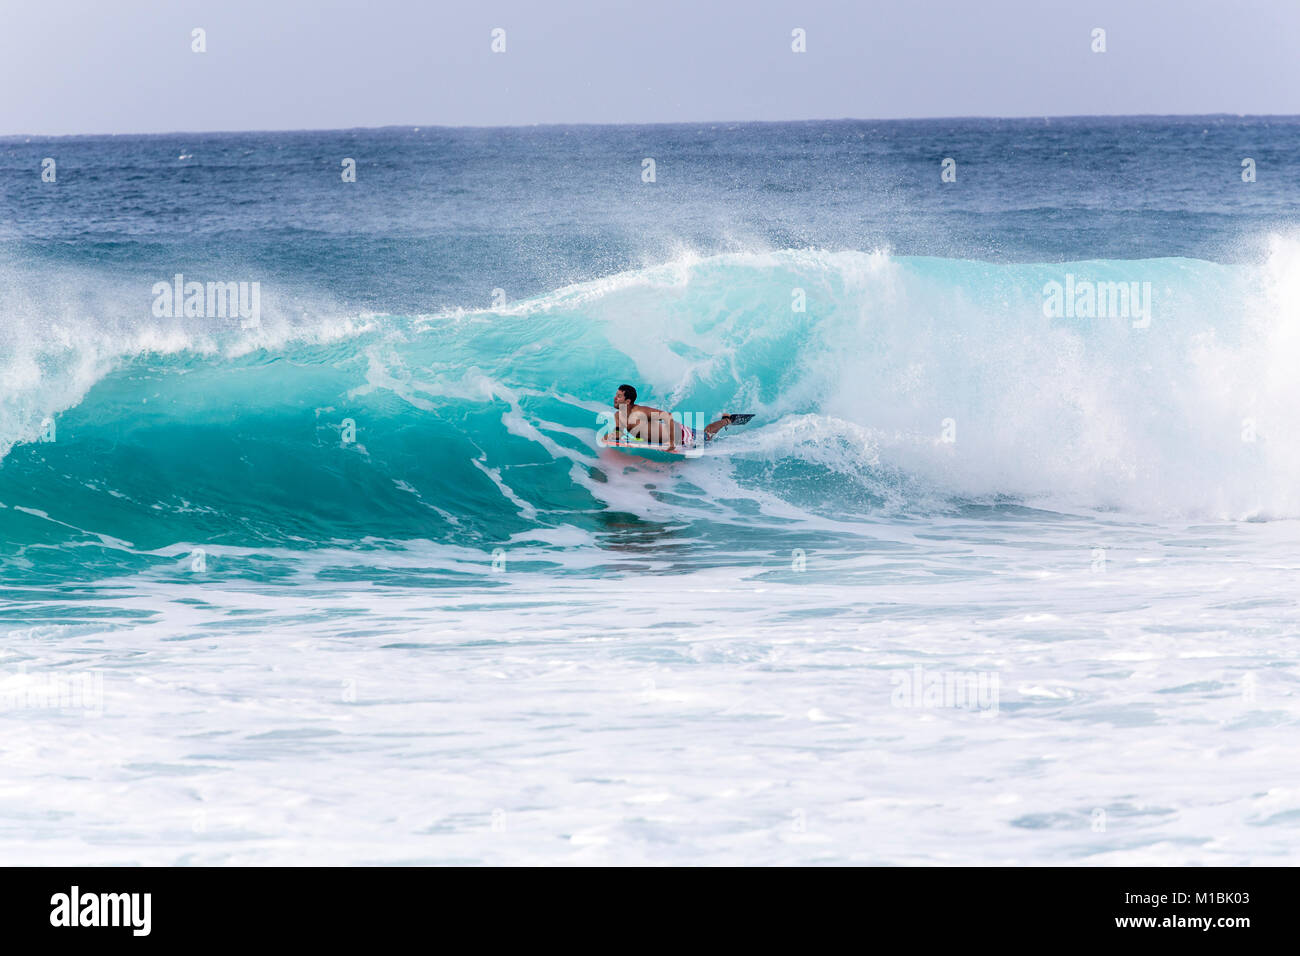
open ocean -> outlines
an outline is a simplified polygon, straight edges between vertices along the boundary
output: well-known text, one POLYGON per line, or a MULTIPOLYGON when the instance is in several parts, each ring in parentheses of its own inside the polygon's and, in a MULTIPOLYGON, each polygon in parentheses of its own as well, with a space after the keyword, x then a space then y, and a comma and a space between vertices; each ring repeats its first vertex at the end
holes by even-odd
POLYGON ((562 864, 1294 864, 1300 861, 1300 670, 1300 118, 1139 118, 828 122, 0 138, 0 862, 7 864, 557 863, 562 864), (692 413, 755 412, 696 460, 662 464, 596 448, 597 420, 623 381, 647 404, 692 413), (244 315, 166 301, 177 283, 244 283, 244 315))

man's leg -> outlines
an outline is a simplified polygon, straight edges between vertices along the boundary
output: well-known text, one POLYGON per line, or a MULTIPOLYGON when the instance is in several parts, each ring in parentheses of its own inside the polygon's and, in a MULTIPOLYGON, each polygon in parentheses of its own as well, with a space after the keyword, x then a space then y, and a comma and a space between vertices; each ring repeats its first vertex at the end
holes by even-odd
POLYGON ((704 430, 706 441, 714 438, 719 431, 731 424, 731 420, 730 416, 725 415, 718 420, 706 426, 704 430))

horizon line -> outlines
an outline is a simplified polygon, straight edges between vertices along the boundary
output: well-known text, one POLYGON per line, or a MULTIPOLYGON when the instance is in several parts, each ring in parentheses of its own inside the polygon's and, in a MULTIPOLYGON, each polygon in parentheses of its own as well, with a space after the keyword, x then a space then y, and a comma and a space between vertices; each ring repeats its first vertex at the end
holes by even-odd
POLYGON ((1056 115, 1035 114, 893 117, 847 117, 768 120, 741 120, 733 119, 636 122, 547 122, 512 124, 403 123, 367 126, 221 129, 203 130, 198 129, 144 132, 52 133, 0 133, 0 140, 19 139, 58 139, 125 136, 130 137, 212 135, 236 135, 258 133, 317 133, 375 131, 402 129, 492 130, 591 127, 711 126, 720 125, 789 125, 805 123, 886 123, 996 120, 1033 121, 1108 119, 1300 119, 1300 114, 1272 113, 1215 113, 1060 114, 1056 115))

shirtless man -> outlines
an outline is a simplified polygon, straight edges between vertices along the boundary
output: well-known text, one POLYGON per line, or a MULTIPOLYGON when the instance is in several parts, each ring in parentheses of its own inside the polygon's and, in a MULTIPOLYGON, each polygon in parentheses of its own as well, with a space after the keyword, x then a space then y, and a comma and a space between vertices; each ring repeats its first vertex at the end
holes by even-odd
MULTIPOLYGON (((672 419, 670 414, 660 409, 636 404, 637 390, 632 385, 623 384, 617 390, 614 398, 615 414, 611 435, 616 436, 625 431, 634 437, 656 444, 667 444, 667 451, 673 451, 679 443, 693 446, 696 437, 691 429, 672 419)), ((722 429, 731 424, 731 416, 726 415, 704 428, 706 442, 711 439, 722 429)))

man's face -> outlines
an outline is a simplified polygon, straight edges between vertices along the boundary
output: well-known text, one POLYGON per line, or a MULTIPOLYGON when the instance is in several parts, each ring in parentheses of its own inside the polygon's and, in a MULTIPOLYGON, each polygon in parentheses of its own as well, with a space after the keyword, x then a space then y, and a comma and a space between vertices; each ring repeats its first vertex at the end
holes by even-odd
POLYGON ((620 407, 631 404, 622 389, 617 389, 614 399, 614 403, 616 407, 620 407))

